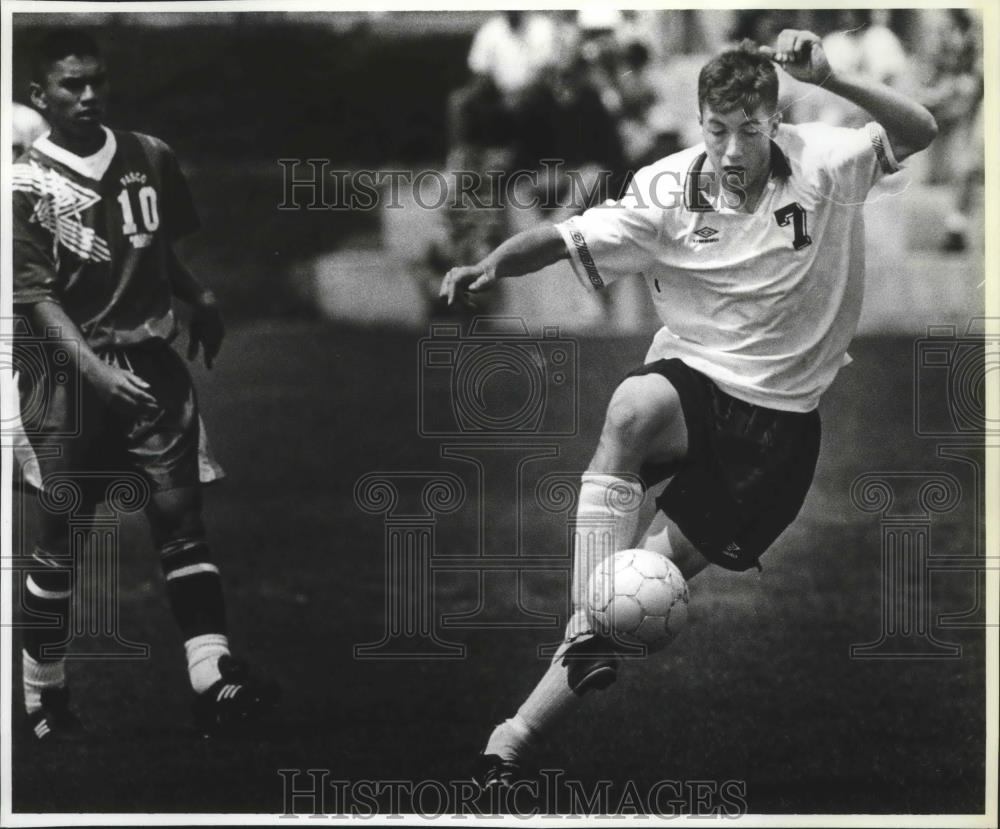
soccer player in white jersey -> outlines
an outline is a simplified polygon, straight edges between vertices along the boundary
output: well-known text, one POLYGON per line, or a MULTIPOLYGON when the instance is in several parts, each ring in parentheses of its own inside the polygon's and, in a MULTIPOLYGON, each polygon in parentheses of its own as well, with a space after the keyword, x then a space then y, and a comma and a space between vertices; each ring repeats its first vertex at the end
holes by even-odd
POLYGON ((843 364, 861 311, 864 275, 863 203, 871 187, 909 156, 927 147, 936 135, 936 122, 926 109, 883 84, 831 72, 818 38, 810 32, 785 30, 771 49, 747 42, 712 59, 699 73, 698 106, 704 142, 640 170, 623 198, 557 225, 539 226, 509 239, 476 265, 449 270, 440 290, 451 301, 487 288, 498 279, 521 276, 568 258, 584 285, 599 290, 618 278, 637 275, 646 280, 662 324, 641 368, 631 373, 612 394, 597 449, 582 481, 576 518, 578 528, 604 519, 614 525, 612 549, 593 549, 578 530, 574 545, 574 609, 563 642, 543 678, 515 714, 494 729, 478 762, 476 777, 482 786, 509 786, 538 738, 548 733, 584 692, 613 683, 620 659, 589 627, 584 608, 587 578, 595 562, 642 539, 655 504, 661 514, 641 545, 668 554, 688 580, 711 563, 736 571, 750 569, 798 513, 812 480, 821 437, 817 402, 843 364), (784 125, 777 107, 777 64, 798 80, 820 85, 868 111, 872 121, 858 130, 820 124, 784 125))
POLYGON ((25 480, 37 489, 35 503, 39 529, 33 556, 35 567, 26 577, 22 603, 34 619, 52 619, 48 626, 28 625, 22 637, 24 702, 34 736, 49 744, 80 729, 70 704, 64 658, 70 638, 73 558, 77 551, 72 528, 88 521, 125 473, 141 476, 151 492, 145 510, 159 554, 173 615, 184 638, 196 727, 207 735, 229 735, 253 727, 278 699, 275 685, 255 678, 230 655, 220 574, 211 557, 202 517, 201 484, 222 474, 208 454, 194 388, 184 363, 169 345, 178 332, 173 299, 185 301, 191 312, 188 358, 195 359, 200 346, 210 369, 224 332, 214 297, 177 258, 172 244, 199 226, 191 197, 176 157, 165 143, 146 135, 103 127, 107 81, 97 46, 88 36, 73 30, 55 30, 39 38, 30 95, 52 125, 50 133, 37 139, 13 167, 13 306, 22 322, 13 342, 25 439, 17 448, 25 480), (75 499, 76 510, 58 509, 75 499))

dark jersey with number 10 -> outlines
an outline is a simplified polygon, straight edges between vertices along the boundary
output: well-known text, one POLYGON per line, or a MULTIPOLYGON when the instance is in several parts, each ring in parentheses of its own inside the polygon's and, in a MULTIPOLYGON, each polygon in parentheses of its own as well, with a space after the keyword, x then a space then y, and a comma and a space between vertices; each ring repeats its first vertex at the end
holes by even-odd
POLYGON ((143 134, 106 130, 106 143, 100 151, 83 159, 41 137, 13 167, 14 305, 53 300, 59 303, 95 349, 129 346, 153 339, 172 340, 177 329, 171 303, 170 268, 172 242, 197 228, 198 221, 184 176, 171 149, 164 142, 143 134))

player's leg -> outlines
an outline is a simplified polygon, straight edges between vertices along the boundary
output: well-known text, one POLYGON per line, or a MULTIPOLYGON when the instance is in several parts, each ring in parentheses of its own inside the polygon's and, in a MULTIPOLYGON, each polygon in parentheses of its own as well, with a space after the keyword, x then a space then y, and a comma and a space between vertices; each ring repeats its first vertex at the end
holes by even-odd
POLYGON ((220 656, 229 655, 225 608, 219 569, 213 561, 206 537, 202 513, 202 498, 199 484, 154 492, 146 511, 165 580, 171 609, 184 639, 190 682, 196 694, 205 691, 221 677, 217 665, 220 656))
POLYGON ((591 573, 598 563, 613 553, 633 546, 641 529, 647 524, 654 492, 647 492, 642 477, 650 467, 668 468, 679 463, 687 454, 688 436, 678 391, 666 377, 658 374, 646 374, 628 378, 619 385, 611 399, 598 445, 587 471, 582 478, 576 519, 574 540, 573 603, 575 620, 582 620, 587 584, 591 573), (611 527, 609 532, 594 532, 597 527, 611 527))
POLYGON ((213 561, 205 533, 200 484, 155 491, 146 510, 166 581, 169 599, 174 617, 183 635, 190 683, 196 695, 195 711, 196 723, 205 733, 228 732, 249 725, 277 702, 277 689, 273 684, 253 678, 244 664, 232 660, 229 647, 224 598, 219 568, 213 561))
POLYGON ((192 381, 182 360, 167 345, 130 350, 126 356, 133 371, 146 381, 162 410, 148 421, 137 423, 128 436, 129 455, 151 482, 152 495, 145 511, 159 555, 173 615, 183 635, 190 683, 196 695, 195 708, 196 724, 206 733, 222 733, 251 724, 277 701, 277 688, 251 676, 244 665, 231 659, 221 576, 206 537, 200 477, 203 439, 202 427, 192 381))
MULTIPOLYGON (((73 593, 73 552, 71 548, 68 514, 48 511, 36 496, 39 531, 32 555, 34 566, 26 576, 23 584, 22 603, 28 617, 22 640, 22 656, 24 705, 36 737, 42 740, 79 729, 79 722, 69 707, 69 692, 65 668, 67 647, 70 639, 71 604, 73 593)), ((78 527, 86 522, 86 514, 93 515, 93 507, 81 508, 74 510, 74 524, 78 527)))
POLYGON ((682 461, 687 451, 687 431, 678 393, 670 381, 658 373, 627 378, 615 392, 609 406, 596 453, 582 479, 574 535, 573 612, 564 639, 545 674, 515 715, 494 728, 484 752, 484 764, 479 777, 488 784, 492 766, 494 783, 505 765, 517 764, 538 738, 546 733, 588 692, 606 687, 616 677, 617 659, 602 641, 592 636, 584 609, 587 581, 594 566, 606 557, 633 545, 640 526, 645 490, 639 474, 645 464, 670 465, 682 461))
POLYGON ((36 536, 32 553, 33 565, 22 583, 21 601, 26 614, 22 643, 23 689, 25 707, 36 736, 42 740, 80 728, 70 708, 65 664, 70 635, 74 561, 70 519, 77 530, 85 529, 97 506, 78 473, 86 467, 88 453, 99 440, 103 421, 101 407, 84 385, 66 381, 64 371, 48 359, 59 352, 60 341, 54 338, 42 354, 45 359, 40 370, 27 363, 19 373, 17 391, 24 435, 16 450, 23 480, 31 489, 36 536))
POLYGON ((657 510, 642 539, 637 543, 637 547, 659 553, 670 559, 678 567, 686 581, 689 581, 696 575, 706 568, 710 563, 704 556, 681 532, 675 523, 662 512, 657 510))

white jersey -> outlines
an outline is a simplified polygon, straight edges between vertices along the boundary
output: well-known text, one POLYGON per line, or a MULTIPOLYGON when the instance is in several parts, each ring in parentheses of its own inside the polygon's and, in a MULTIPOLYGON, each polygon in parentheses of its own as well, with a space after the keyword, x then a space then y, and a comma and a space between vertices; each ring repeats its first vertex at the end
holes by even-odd
POLYGON ((869 191, 882 175, 898 169, 884 129, 875 122, 857 130, 815 124, 780 125, 772 147, 772 175, 753 214, 734 210, 707 195, 701 174, 707 159, 703 144, 675 154, 640 170, 622 200, 594 208, 557 226, 567 245, 574 271, 586 285, 599 289, 625 275, 644 276, 663 325, 647 354, 646 362, 677 357, 738 399, 769 408, 801 412, 812 411, 842 365, 849 361, 846 350, 855 332, 861 309, 865 266, 863 204, 869 191))

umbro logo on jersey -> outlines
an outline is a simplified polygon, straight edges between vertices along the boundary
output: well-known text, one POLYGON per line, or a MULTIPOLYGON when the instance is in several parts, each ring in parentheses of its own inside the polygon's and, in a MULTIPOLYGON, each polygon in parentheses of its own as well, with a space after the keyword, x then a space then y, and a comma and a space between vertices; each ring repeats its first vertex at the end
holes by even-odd
POLYGON ((714 238, 720 231, 709 226, 706 226, 694 231, 694 235, 701 237, 696 240, 696 243, 712 243, 720 241, 716 238, 714 238))

